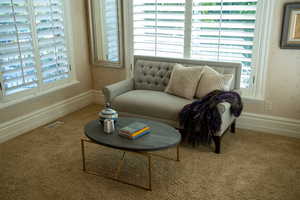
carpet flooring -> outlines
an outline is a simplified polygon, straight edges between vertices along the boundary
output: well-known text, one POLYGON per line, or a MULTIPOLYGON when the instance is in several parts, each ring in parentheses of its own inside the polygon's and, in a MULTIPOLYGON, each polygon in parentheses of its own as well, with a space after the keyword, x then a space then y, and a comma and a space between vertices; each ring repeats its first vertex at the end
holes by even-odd
MULTIPOLYGON (((97 112, 101 107, 97 105, 90 106, 59 119, 63 124, 58 124, 48 127, 41 127, 0 145, 0 200, 7 200, 55 200, 59 199, 102 200, 131 200, 135 199, 152 200, 166 199, 171 200, 180 199, 194 200, 199 199, 204 200, 208 199, 225 200, 233 199, 290 200, 300 200, 300 140, 292 138, 243 130, 238 130, 235 134, 227 133, 223 139, 222 154, 217 155, 206 147, 193 148, 186 144, 181 145, 181 161, 177 162, 157 158, 153 158, 153 174, 152 179, 153 191, 147 191, 97 176, 82 172, 80 138, 83 134, 83 126, 91 120, 97 118, 97 112)), ((87 168, 107 175, 112 174, 118 162, 122 155, 121 151, 114 150, 92 144, 87 144, 86 149, 87 168)), ((120 179, 139 184, 147 184, 147 163, 144 157, 134 154, 126 154, 125 162, 120 174, 120 179)), ((175 147, 158 153, 168 156, 175 156, 175 147)))

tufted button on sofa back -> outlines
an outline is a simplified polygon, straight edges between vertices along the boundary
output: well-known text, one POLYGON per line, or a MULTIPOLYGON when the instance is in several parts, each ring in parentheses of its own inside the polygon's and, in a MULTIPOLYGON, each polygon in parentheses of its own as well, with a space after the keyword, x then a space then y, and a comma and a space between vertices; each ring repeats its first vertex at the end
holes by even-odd
POLYGON ((174 63, 164 62, 160 62, 144 60, 138 60, 135 64, 134 79, 134 85, 135 89, 143 90, 147 90, 164 91, 166 87, 168 84, 172 70, 173 69, 174 63))

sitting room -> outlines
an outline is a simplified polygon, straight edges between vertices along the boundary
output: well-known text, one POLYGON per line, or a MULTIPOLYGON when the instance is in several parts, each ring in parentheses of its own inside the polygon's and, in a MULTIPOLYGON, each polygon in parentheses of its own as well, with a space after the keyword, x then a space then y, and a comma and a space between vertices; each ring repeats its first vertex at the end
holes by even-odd
POLYGON ((163 199, 212 200, 250 199, 263 200, 300 200, 300 0, 0 0, 0 200, 102 199, 107 200, 163 199))

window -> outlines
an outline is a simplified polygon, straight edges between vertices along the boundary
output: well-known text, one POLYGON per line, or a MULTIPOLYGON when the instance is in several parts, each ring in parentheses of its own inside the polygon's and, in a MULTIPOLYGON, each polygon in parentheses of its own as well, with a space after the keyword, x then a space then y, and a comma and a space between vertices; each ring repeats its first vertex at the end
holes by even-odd
POLYGON ((123 27, 123 15, 122 10, 123 0, 87 0, 87 4, 89 27, 90 38, 91 58, 92 64, 96 66, 109 67, 114 67, 118 68, 123 67, 124 60, 123 51, 123 27))
POLYGON ((235 62, 239 62, 242 64, 241 87, 248 91, 253 85, 257 71, 258 60, 255 56, 261 53, 259 48, 264 45, 259 44, 263 33, 267 38, 267 30, 260 34, 257 29, 267 27, 267 24, 262 24, 258 19, 269 16, 272 8, 265 4, 273 4, 268 0, 133 0, 133 47, 134 55, 143 55, 167 57, 178 57, 212 61, 235 62))
POLYGON ((134 55, 147 55, 151 56, 172 57, 183 57, 184 51, 184 26, 185 22, 184 18, 185 14, 185 0, 135 0, 133 9, 134 15, 133 14, 134 22, 134 55))
POLYGON ((117 62, 119 61, 119 34, 118 11, 117 0, 105 0, 102 6, 104 17, 103 16, 104 26, 105 36, 106 42, 104 42, 105 45, 103 49, 104 51, 107 50, 106 57, 106 59, 110 61, 117 62))
POLYGON ((0 0, 0 8, 1 12, 0 17, 0 76, 2 96, 7 96, 19 93, 25 91, 30 91, 36 89, 40 89, 48 87, 54 84, 60 84, 72 77, 68 53, 64 18, 64 0, 0 0))
POLYGON ((191 41, 191 58, 204 60, 236 62, 242 62, 241 88, 247 88, 250 86, 251 67, 255 25, 256 19, 256 8, 257 0, 234 0, 215 0, 211 1, 205 0, 194 0, 193 3, 192 26, 191 41))

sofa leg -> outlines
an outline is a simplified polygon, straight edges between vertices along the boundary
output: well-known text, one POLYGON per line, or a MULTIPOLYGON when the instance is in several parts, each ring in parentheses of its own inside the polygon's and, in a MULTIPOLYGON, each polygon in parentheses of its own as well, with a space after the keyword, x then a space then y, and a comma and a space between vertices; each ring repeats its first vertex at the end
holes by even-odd
POLYGON ((231 134, 232 133, 235 133, 236 121, 235 121, 231 124, 230 129, 231 134))
POLYGON ((213 140, 215 144, 215 153, 219 154, 221 149, 221 137, 219 136, 213 136, 213 140))

